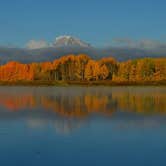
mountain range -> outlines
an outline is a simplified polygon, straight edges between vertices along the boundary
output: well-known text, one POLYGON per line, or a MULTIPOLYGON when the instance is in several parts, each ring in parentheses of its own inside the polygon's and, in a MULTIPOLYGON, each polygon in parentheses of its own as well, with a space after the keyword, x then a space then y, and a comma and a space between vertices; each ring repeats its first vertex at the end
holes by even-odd
POLYGON ((47 46, 44 47, 18 48, 0 47, 0 64, 3 64, 9 61, 18 61, 26 63, 32 62, 49 61, 53 60, 65 55, 70 54, 88 54, 91 58, 98 59, 105 57, 111 56, 120 61, 124 61, 124 60, 140 58, 147 57, 165 57, 166 53, 166 49, 165 48, 161 49, 147 49, 149 50, 142 48, 120 47, 116 47, 98 48, 94 47, 91 45, 77 38, 70 36, 61 36, 56 38, 55 42, 47 46))

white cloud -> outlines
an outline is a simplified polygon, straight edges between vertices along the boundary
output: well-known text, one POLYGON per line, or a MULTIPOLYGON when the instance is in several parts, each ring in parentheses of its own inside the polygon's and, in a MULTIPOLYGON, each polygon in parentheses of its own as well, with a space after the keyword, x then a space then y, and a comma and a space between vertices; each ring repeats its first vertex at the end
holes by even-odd
POLYGON ((49 45, 46 41, 42 40, 37 41, 35 40, 31 40, 26 44, 26 48, 31 49, 37 49, 49 47, 49 45))
POLYGON ((156 40, 148 40, 150 39, 143 40, 137 41, 139 40, 134 40, 127 38, 115 38, 117 39, 113 39, 113 41, 116 45, 117 46, 123 46, 133 48, 148 49, 157 49, 166 48, 166 44, 165 42, 161 42, 156 40))
POLYGON ((159 41, 153 40, 141 40, 143 41, 139 41, 141 42, 139 43, 141 48, 150 49, 155 48, 153 49, 157 48, 161 48, 166 47, 166 43, 163 42, 163 43, 159 41))

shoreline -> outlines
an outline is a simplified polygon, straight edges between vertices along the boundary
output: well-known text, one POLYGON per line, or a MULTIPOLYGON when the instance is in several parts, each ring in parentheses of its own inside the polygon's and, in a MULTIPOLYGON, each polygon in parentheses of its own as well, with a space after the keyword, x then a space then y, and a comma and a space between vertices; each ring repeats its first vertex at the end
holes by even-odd
POLYGON ((164 81, 136 81, 132 82, 126 81, 117 82, 113 81, 80 81, 82 82, 76 81, 11 81, 0 81, 0 86, 166 86, 166 80, 162 80, 164 81))

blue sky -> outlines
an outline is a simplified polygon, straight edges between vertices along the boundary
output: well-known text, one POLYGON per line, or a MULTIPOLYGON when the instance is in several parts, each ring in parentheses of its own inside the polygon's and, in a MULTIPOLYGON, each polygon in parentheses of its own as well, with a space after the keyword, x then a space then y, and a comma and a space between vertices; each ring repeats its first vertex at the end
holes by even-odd
POLYGON ((102 46, 109 45, 114 38, 127 38, 136 40, 147 39, 166 41, 166 23, 165 19, 166 15, 166 1, 162 0, 92 0, 0 0, 0 45, 10 44, 23 47, 30 39, 38 40, 43 39, 49 42, 53 41, 58 35, 73 35, 97 46, 102 46))

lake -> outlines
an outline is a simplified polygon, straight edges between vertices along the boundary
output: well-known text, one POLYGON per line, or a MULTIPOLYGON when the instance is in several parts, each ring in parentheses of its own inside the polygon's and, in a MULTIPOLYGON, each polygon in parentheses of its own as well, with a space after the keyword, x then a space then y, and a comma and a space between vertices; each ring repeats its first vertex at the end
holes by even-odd
POLYGON ((77 87, 73 86, 69 87, 9 87, 5 86, 0 88, 0 165, 5 166, 39 166, 81 166, 90 165, 99 166, 103 165, 128 166, 138 166, 142 165, 151 166, 166 166, 166 87, 157 87, 153 86, 141 87, 106 87, 102 86, 96 87, 77 87))

